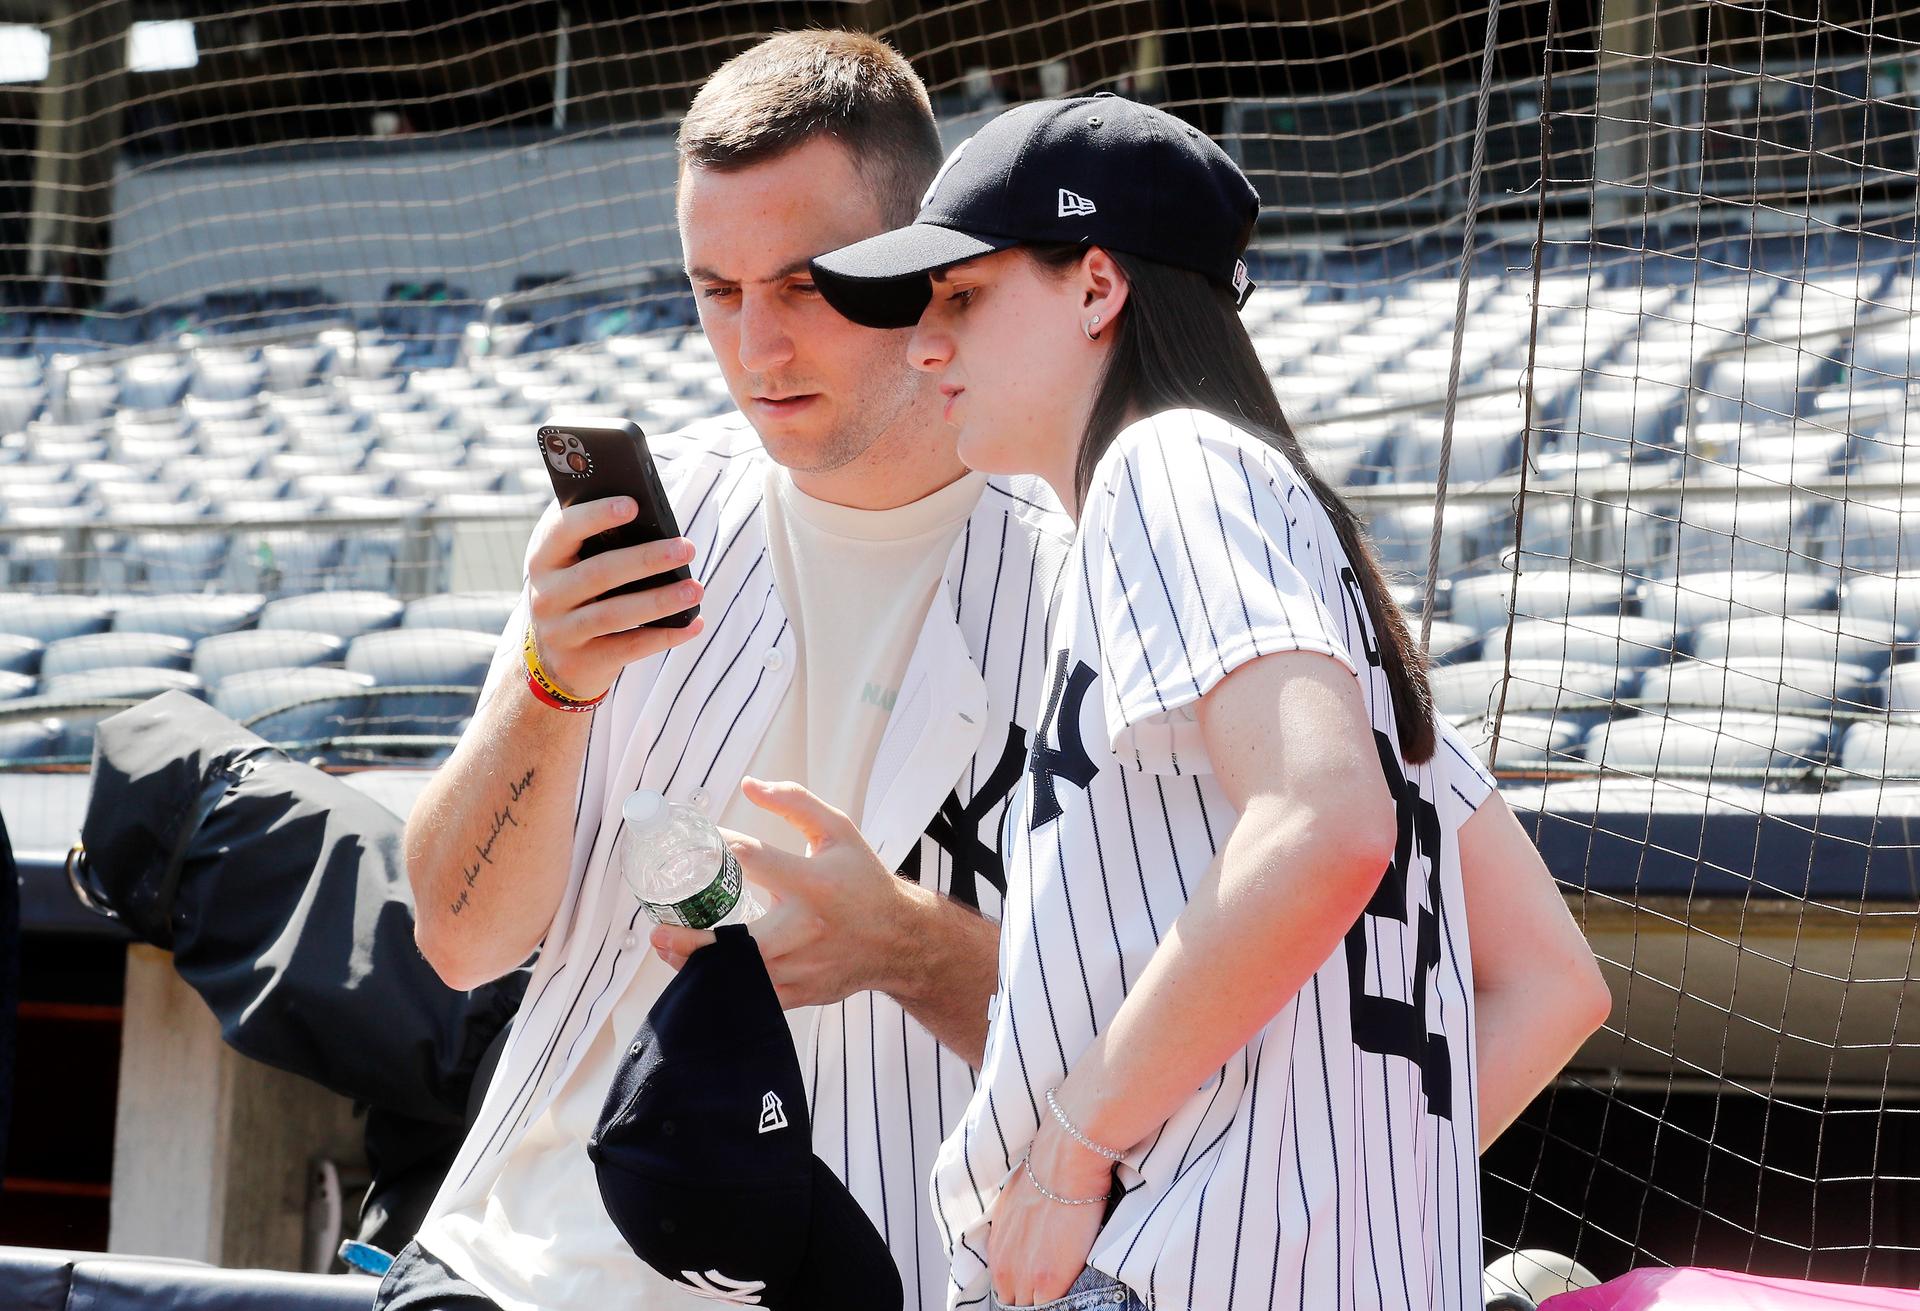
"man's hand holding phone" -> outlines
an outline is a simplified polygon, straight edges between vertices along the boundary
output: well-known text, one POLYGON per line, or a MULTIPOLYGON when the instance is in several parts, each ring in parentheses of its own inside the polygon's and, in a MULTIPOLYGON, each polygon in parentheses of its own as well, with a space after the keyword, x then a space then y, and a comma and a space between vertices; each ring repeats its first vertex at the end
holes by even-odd
POLYGON ((681 627, 648 626, 696 606, 703 595, 698 580, 670 581, 621 595, 607 595, 623 586, 660 577, 692 563, 694 544, 677 536, 581 557, 582 546, 592 537, 633 521, 639 509, 633 497, 616 496, 574 504, 543 517, 533 536, 528 559, 531 617, 541 665, 570 697, 589 701, 605 693, 625 666, 681 644, 700 633, 703 621, 697 616, 681 627))

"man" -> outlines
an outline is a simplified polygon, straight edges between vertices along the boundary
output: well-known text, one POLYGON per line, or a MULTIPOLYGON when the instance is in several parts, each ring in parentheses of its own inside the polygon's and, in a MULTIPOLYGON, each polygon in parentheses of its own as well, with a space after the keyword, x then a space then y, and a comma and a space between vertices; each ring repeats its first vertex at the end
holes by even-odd
POLYGON ((925 1184, 935 1151, 971 1093, 996 975, 1000 815, 1024 767, 1051 597, 1071 528, 1042 484, 967 473, 940 418, 941 396, 908 365, 904 334, 856 328, 817 296, 806 265, 812 256, 910 220, 941 159, 925 88, 893 50, 856 33, 802 32, 773 37, 722 67, 698 94, 680 130, 679 228, 703 323, 741 413, 651 443, 685 537, 577 561, 583 539, 634 512, 608 501, 547 512, 528 547, 526 593, 504 635, 472 726, 416 807, 406 833, 420 948, 450 985, 470 988, 540 954, 522 1009, 474 1127, 415 1241, 397 1259, 375 1303, 392 1309, 706 1306, 636 1260, 603 1212, 585 1145, 622 1049, 691 943, 648 925, 613 862, 621 801, 636 788, 654 789, 748 835, 775 905, 753 928, 800 1043, 819 1155, 846 1181, 899 1262, 909 1305, 944 1305, 947 1268, 925 1184), (855 822, 882 864, 813 863, 855 822), (690 563, 695 583, 598 601, 610 587, 690 563), (636 627, 699 600, 702 616, 689 630, 636 627))

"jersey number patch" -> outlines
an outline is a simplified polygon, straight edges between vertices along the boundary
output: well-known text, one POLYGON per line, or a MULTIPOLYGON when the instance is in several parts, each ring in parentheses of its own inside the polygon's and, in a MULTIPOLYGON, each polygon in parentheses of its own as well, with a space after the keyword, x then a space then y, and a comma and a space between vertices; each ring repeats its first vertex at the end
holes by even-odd
MULTIPOLYGON (((1445 1036, 1427 1031, 1428 977, 1439 960, 1441 830, 1437 810, 1404 776, 1394 741, 1375 729, 1376 748, 1395 808, 1397 832, 1394 854, 1363 914, 1346 933, 1345 948, 1351 1006, 1351 1030, 1357 1047, 1376 1054, 1405 1057, 1421 1068, 1423 1093, 1429 1111, 1440 1118, 1451 1119, 1452 1063, 1445 1036), (1407 924, 1409 881, 1418 860, 1425 858, 1428 870, 1426 899, 1418 914, 1415 957, 1407 1002, 1367 992, 1368 918, 1377 917, 1407 924)), ((1360 585, 1351 568, 1341 568, 1340 575, 1369 666, 1381 664, 1360 585)))
POLYGON ((1403 775, 1393 742, 1376 729, 1374 737, 1396 811, 1397 835, 1393 858, 1365 910, 1345 936, 1345 950, 1352 1010, 1351 1027, 1355 1043, 1364 1051, 1407 1058, 1420 1066, 1427 1109, 1440 1118, 1451 1119, 1452 1064, 1445 1036, 1427 1031, 1428 976, 1439 960, 1439 928, 1441 832, 1437 810, 1403 775), (1426 904, 1419 908, 1410 1003, 1366 992, 1368 952, 1367 919, 1374 916, 1407 924, 1409 881, 1417 862, 1424 857, 1428 867, 1426 904))

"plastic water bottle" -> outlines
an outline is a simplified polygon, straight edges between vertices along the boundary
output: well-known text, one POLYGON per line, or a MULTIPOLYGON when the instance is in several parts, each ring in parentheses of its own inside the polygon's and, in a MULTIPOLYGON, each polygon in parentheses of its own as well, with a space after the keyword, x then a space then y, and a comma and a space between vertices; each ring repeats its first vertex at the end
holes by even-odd
POLYGON ((764 912, 744 880, 739 864, 712 823, 696 810, 667 800, 657 792, 642 790, 632 793, 621 806, 624 822, 613 856, 624 879, 654 922, 698 929, 751 921, 764 912))

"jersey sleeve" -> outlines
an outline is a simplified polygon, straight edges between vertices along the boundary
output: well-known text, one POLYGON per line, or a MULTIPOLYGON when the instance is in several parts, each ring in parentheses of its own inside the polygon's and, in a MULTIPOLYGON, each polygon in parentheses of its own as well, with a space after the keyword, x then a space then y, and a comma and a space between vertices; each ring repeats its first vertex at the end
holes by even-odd
POLYGON ((1497 788, 1496 780, 1451 723, 1436 713, 1435 717, 1436 739, 1436 774, 1440 783, 1457 803, 1462 804, 1469 815, 1477 810, 1497 788))
POLYGON ((1324 523, 1304 486, 1274 471, 1253 442, 1210 416, 1182 410, 1134 425, 1118 438, 1089 494, 1103 496, 1101 532, 1085 544, 1090 598, 1101 637, 1107 728, 1115 754, 1156 770, 1200 752, 1193 705, 1233 670, 1254 659, 1287 651, 1325 654, 1358 673, 1345 636, 1323 593, 1330 585, 1310 523, 1324 523))

